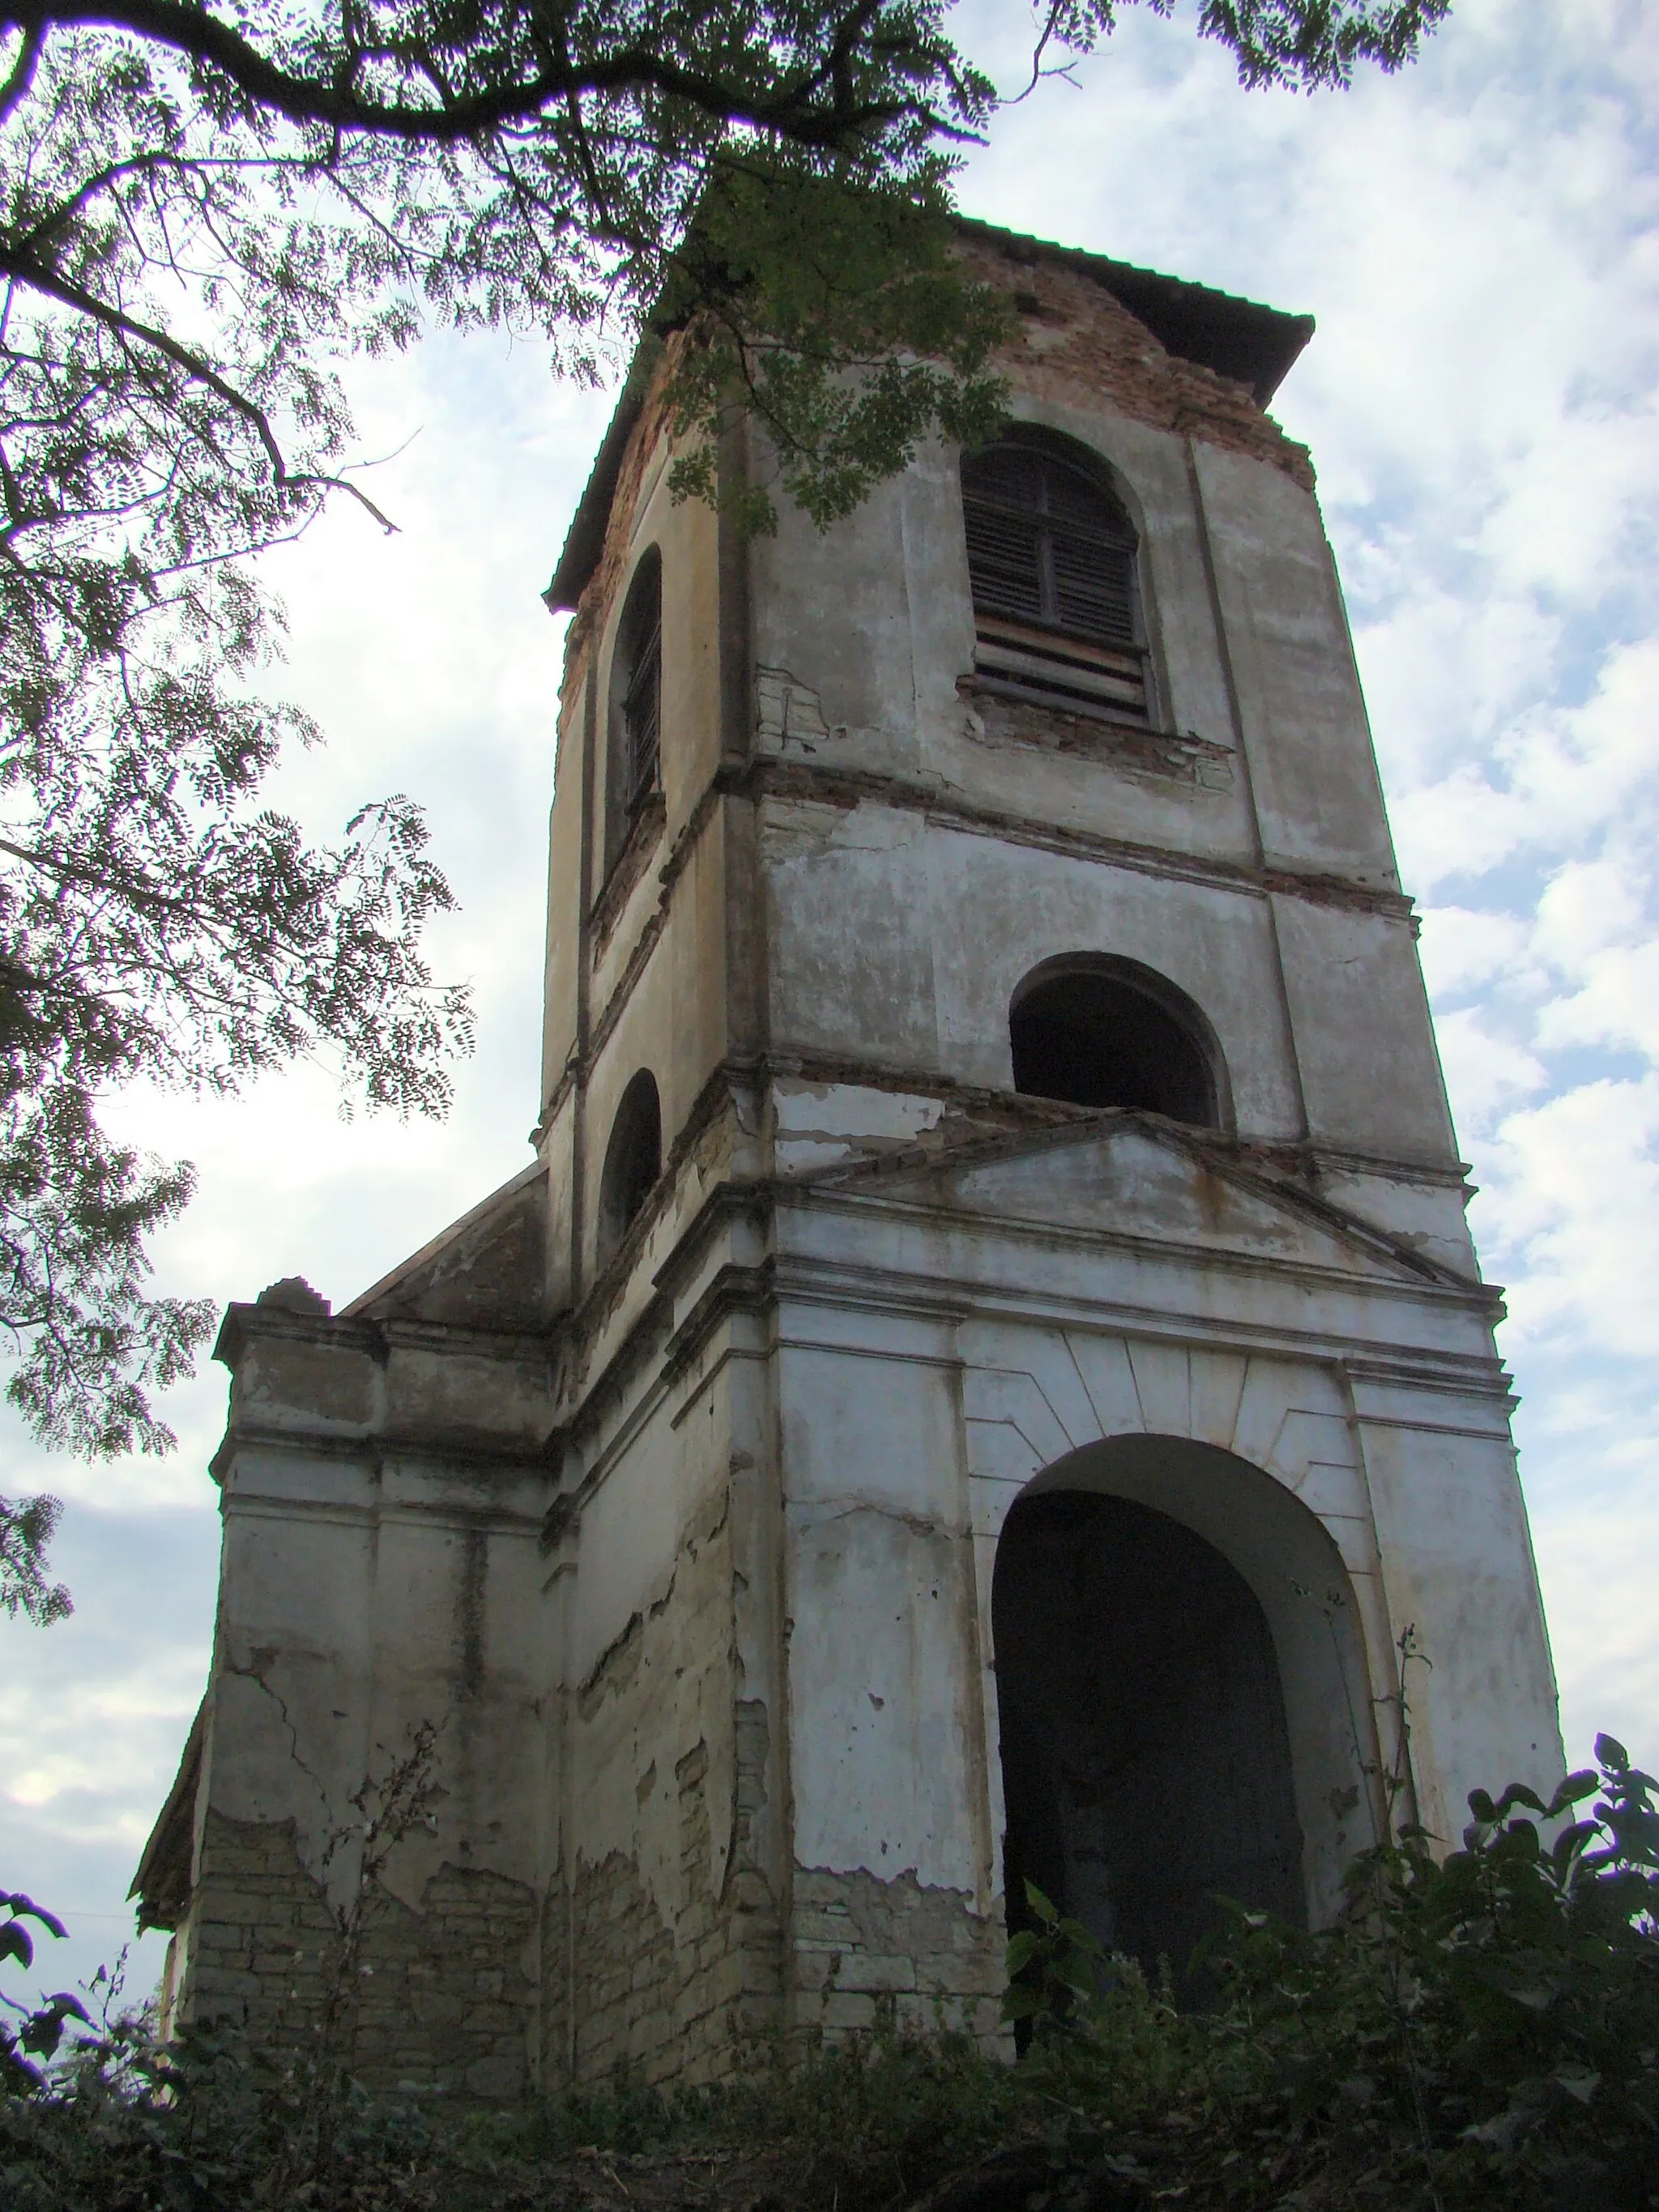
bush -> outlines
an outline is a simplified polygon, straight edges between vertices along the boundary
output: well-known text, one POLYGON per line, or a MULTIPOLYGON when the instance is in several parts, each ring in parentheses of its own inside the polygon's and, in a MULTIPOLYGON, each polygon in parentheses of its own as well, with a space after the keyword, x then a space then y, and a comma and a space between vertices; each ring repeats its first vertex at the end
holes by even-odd
POLYGON ((1040 1898, 1040 1930, 1011 1945, 1011 2010, 1037 2027, 1028 2065, 1056 2101, 1051 2163, 1055 2202, 1080 2204, 1176 2188, 1193 2203, 1389 2207, 1389 2212, 1544 2212, 1580 2202, 1602 2212, 1647 2212, 1659 2203, 1659 1828, 1653 1778, 1632 1768, 1622 1746, 1603 1735, 1595 1747, 1601 1770, 1569 1776, 1547 1804, 1518 1784, 1496 1802, 1477 1790, 1462 1849, 1438 1861, 1418 1829, 1360 1856, 1348 1875, 1348 1911, 1335 1927, 1311 1934, 1234 1906, 1232 1930, 1208 1960, 1221 1994, 1213 2012, 1184 2018, 1040 1898))
POLYGON ((719 2197, 804 2212, 890 2212, 917 2202, 945 2179, 979 2163, 1018 2126, 1030 2100, 1014 2070, 986 2058, 969 2037, 890 2029, 833 2045, 760 2047, 739 2075, 714 2087, 660 2094, 617 2087, 608 2094, 556 2101, 528 2116, 494 2120, 472 2131, 464 2157, 534 2199, 536 2169, 596 2151, 665 2162, 707 2149, 746 2159, 719 2197))
POLYGON ((1239 1907, 1206 1962, 1215 2006, 1190 2014, 1032 1892, 1038 1925, 1011 1943, 1007 2014, 1030 2038, 1018 2066, 987 2060, 967 2039, 886 2032, 833 2047, 764 2051, 731 2083, 660 2095, 626 2085, 515 2115, 458 2118, 372 2107, 339 2068, 280 2059, 199 2031, 160 2050, 143 2021, 62 2011, 15 2059, 0 2089, 0 2201, 9 2212, 243 2212, 251 2206, 364 2212, 694 2202, 722 2212, 893 2212, 925 2200, 938 2212, 1108 2212, 1168 2204, 1224 2212, 1656 2212, 1659 2197, 1659 1786, 1603 1736, 1597 1771, 1570 1776, 1547 1805, 1523 1788, 1474 1796, 1462 1849, 1437 1862, 1422 1832, 1410 1830, 1355 1862, 1340 1923, 1312 1934, 1239 1907))

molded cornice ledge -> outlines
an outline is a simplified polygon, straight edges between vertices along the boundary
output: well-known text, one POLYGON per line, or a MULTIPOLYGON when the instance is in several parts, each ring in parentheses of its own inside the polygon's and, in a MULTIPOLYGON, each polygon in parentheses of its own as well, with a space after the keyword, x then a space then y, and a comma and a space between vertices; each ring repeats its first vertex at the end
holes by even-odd
POLYGON ((240 1446, 249 1445, 348 1459, 402 1457, 438 1464, 545 1469, 547 1437, 554 1424, 549 1340, 543 1334, 508 1334, 434 1322, 329 1316, 276 1304, 238 1304, 229 1307, 214 1353, 234 1374, 229 1424, 210 1469, 222 1483, 240 1446))

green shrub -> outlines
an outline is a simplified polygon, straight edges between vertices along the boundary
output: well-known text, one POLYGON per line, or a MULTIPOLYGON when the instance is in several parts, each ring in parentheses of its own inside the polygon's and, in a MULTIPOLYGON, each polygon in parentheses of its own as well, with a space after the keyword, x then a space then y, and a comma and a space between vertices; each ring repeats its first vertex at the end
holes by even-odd
POLYGON ((1339 1924, 1311 1934, 1237 1906, 1207 1961, 1214 2007, 1190 2014, 1032 1892, 1038 1926, 1012 1941, 1006 2014, 1030 2036, 1018 2066, 987 2060, 966 2038, 886 2031, 832 2046, 765 2050, 720 2087, 657 2094, 626 2084, 515 2114, 465 2118, 372 2106, 340 2067, 276 2057, 200 2031, 158 2049, 142 2021, 58 2014, 0 2081, 0 2203, 7 2212, 242 2212, 251 2207, 463 2212, 582 2205, 585 2173, 616 2180, 606 2201, 696 2202, 726 2212, 896 2212, 937 2192, 936 2212, 1115 2212, 1176 2204, 1201 2212, 1657 2212, 1659 2193, 1659 1787, 1603 1736, 1598 1771, 1571 1776, 1547 1805, 1522 1788, 1474 1796, 1462 1849, 1439 1861, 1413 1830, 1356 1861, 1339 1924))
POLYGON ((1182 2018, 1123 1962, 1106 1960, 1085 1930, 1034 1896, 1041 1928, 1011 1945, 1010 2012, 1036 2025, 1028 2066, 1054 2100, 1054 2196, 1062 2204, 1177 2187, 1189 2202, 1235 2205, 1386 2206, 1392 2212, 1532 2212, 1582 2203, 1597 2212, 1647 2212, 1659 2203, 1659 1828, 1653 1778, 1632 1767, 1622 1746, 1603 1735, 1595 1747, 1601 1770, 1569 1776, 1547 1804, 1518 1784, 1496 1802, 1477 1790, 1462 1849, 1438 1860, 1417 1829, 1360 1856, 1348 1875, 1348 1911, 1334 1928, 1310 1933, 1239 1907, 1208 1962, 1221 1994, 1213 2012, 1182 2018))

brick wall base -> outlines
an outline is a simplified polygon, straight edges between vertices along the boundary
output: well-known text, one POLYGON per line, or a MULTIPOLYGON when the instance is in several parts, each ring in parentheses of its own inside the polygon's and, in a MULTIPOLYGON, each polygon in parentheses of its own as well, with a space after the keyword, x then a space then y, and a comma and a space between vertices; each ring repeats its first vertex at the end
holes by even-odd
POLYGON ((798 1867, 794 1876, 793 2018, 798 2028, 819 2031, 830 2039, 888 2022, 925 2033, 965 2032, 992 2057, 1012 2057, 1012 2042, 1000 2014, 1005 1973, 1005 1932, 1000 1917, 978 1915, 966 1893, 922 1887, 911 1874, 885 1882, 865 1871, 845 1874, 798 1867))
POLYGON ((751 1865, 734 1863, 718 1898, 711 1890, 706 1747, 700 1742, 676 1767, 678 1831, 678 1905, 665 1912, 626 1856, 615 1851, 597 1867, 579 1862, 573 1891, 565 1900, 566 1936, 562 1947, 548 1946, 548 2089, 593 2087, 621 2074, 644 2085, 716 2081, 740 2063, 744 2051, 781 2026, 776 1911, 766 1884, 751 1865))
POLYGON ((711 1893, 703 1747, 679 1765, 680 1903, 665 1913, 629 1859, 615 1852, 597 1867, 579 1863, 573 1888, 538 1903, 528 1887, 493 1874, 443 1865, 427 1884, 417 1911, 382 1892, 368 1906, 354 1992, 340 1987, 341 1936, 321 1888, 299 1861, 293 1824, 239 1823, 210 1812, 191 1917, 181 2017, 232 2022, 265 2048, 308 2048, 331 2002, 339 2007, 341 2055, 354 2076, 376 2094, 416 2088, 494 2104, 605 2084, 622 2075, 643 2086, 718 2081, 785 2027, 837 2038, 884 2023, 971 2034, 991 2056, 1012 2055, 1000 2014, 1005 1941, 1000 1919, 976 1915, 966 1893, 871 1876, 798 1868, 794 1878, 790 2002, 782 2002, 778 1913, 766 1884, 752 1866, 734 1865, 719 1898, 711 1893), (544 1973, 538 1991, 532 1963, 539 1951, 544 1973))
POLYGON ((442 1866, 427 1884, 417 1911, 383 1891, 367 1899, 355 1990, 341 1987, 341 1936, 321 1887, 300 1863, 293 1824, 239 1823, 210 1810, 190 1917, 182 2018, 231 2022, 267 2049, 310 2045, 331 2002, 338 2008, 340 2053, 355 2078, 380 2094, 411 2087, 494 2102, 522 2099, 534 2075, 538 2021, 532 1972, 538 1905, 531 1889, 492 1873, 442 1866))

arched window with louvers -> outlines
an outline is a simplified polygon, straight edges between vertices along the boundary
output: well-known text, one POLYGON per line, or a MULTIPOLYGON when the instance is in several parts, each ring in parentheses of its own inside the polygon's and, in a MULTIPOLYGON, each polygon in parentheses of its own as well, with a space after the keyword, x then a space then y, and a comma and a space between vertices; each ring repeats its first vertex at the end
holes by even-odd
POLYGON ((607 864, 614 861, 635 820, 660 786, 662 659, 662 569, 659 554, 653 546, 641 559, 629 587, 617 632, 611 671, 610 757, 605 842, 607 864))
POLYGON ((1133 522, 1101 470, 1030 438, 1011 437, 979 453, 963 455, 961 468, 966 538, 975 624, 975 678, 984 690, 1042 702, 1073 714, 1151 726, 1155 716, 1137 573, 1138 541, 1133 522))

